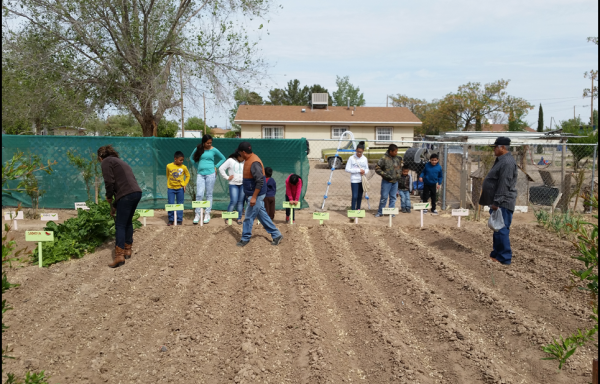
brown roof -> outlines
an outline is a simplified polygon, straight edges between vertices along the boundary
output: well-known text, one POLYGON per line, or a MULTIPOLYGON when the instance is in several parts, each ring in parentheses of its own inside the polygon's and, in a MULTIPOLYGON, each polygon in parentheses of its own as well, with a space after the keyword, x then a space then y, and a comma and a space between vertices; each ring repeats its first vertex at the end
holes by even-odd
POLYGON ((407 108, 399 107, 357 107, 353 114, 354 106, 349 110, 345 107, 335 107, 331 106, 327 109, 317 109, 311 110, 311 107, 293 106, 285 106, 243 105, 238 108, 238 110, 235 120, 236 124, 261 123, 304 124, 317 124, 321 123, 330 124, 404 124, 419 125, 423 123, 407 108), (305 108, 305 112, 301 111, 305 108))
MULTIPOLYGON (((484 124, 482 128, 482 131, 498 132, 501 132, 508 131, 508 125, 506 124, 484 124)), ((529 127, 525 127, 525 131, 530 132, 535 132, 537 131, 529 127)))
POLYGON ((214 133, 212 134, 224 134, 230 132, 230 130, 228 130, 220 128, 211 128, 210 131, 214 133))

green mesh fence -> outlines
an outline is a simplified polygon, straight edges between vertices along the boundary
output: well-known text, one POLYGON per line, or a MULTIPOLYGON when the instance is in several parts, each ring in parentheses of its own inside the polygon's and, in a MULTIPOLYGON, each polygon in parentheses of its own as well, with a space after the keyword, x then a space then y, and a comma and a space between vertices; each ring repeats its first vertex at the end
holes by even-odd
MULTIPOLYGON (((20 136, 2 135, 2 162, 6 162, 18 151, 37 154, 44 160, 56 161, 53 173, 49 175, 40 172, 38 177, 41 189, 47 191, 40 199, 39 208, 74 208, 74 202, 86 201, 88 197, 84 181, 78 170, 68 162, 67 152, 72 151, 89 158, 89 153, 95 153, 100 146, 111 144, 119 153, 121 158, 130 165, 143 192, 140 208, 153 209, 162 209, 167 202, 167 188, 166 165, 173 161, 173 156, 176 151, 182 151, 186 156, 185 163, 194 176, 197 171, 191 167, 189 157, 195 148, 200 143, 200 139, 168 138, 89 137, 65 136, 20 136)), ((282 210, 282 204, 285 200, 285 180, 290 173, 297 173, 304 180, 302 192, 302 208, 309 207, 304 198, 308 184, 309 163, 307 157, 307 143, 305 139, 285 140, 255 139, 213 139, 213 146, 217 148, 227 157, 235 151, 241 141, 249 141, 253 147, 253 151, 262 159, 264 166, 273 168, 273 178, 277 181, 276 208, 282 210)), ((218 175, 214 191, 213 210, 226 210, 229 203, 229 193, 228 182, 218 175)), ((15 206, 21 203, 26 207, 31 207, 31 199, 23 193, 14 193, 10 195, 3 193, 2 206, 15 206)), ((185 209, 191 209, 192 196, 186 190, 185 209)), ((104 199, 104 188, 102 184, 100 194, 104 199)), ((9 187, 15 187, 17 183, 10 183, 9 187)))

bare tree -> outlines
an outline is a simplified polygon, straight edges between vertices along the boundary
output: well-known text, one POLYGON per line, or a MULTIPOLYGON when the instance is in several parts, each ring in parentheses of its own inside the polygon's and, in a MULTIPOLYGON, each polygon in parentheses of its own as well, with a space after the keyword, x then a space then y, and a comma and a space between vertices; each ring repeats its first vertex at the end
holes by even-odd
MULTIPOLYGON (((263 16, 269 11, 271 0, 99 0, 92 1, 71 0, 4 0, 3 7, 4 12, 25 21, 30 28, 36 28, 63 42, 72 59, 67 69, 71 81, 87 85, 99 105, 110 105, 129 110, 142 126, 143 136, 155 136, 157 125, 165 113, 181 103, 176 64, 182 64, 195 84, 192 89, 202 88, 213 94, 216 100, 227 100, 230 88, 262 76, 264 63, 257 55, 257 43, 251 41, 240 21, 244 19, 254 20, 263 16)), ((14 23, 17 29, 23 23, 14 23)))

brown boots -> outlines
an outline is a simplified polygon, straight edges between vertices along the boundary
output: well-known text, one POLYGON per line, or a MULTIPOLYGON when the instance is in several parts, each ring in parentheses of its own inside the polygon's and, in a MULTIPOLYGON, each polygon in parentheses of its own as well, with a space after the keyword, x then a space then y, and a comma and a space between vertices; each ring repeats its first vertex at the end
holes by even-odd
POLYGON ((125 264, 125 250, 117 246, 115 248, 115 252, 113 257, 113 261, 111 264, 107 265, 112 268, 115 268, 125 264))
POLYGON ((124 255, 125 259, 130 259, 132 254, 132 244, 129 244, 125 243, 124 250, 124 255))

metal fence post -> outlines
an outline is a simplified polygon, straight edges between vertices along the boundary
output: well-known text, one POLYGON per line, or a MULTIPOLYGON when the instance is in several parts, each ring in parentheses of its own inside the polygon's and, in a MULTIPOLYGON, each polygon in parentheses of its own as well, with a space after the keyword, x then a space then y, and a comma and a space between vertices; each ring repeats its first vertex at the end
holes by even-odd
MULTIPOLYGON (((590 198, 593 197, 594 193, 594 184, 595 178, 596 164, 597 158, 598 144, 594 145, 593 160, 592 172, 591 179, 591 187, 590 198)), ((593 210, 593 208, 590 204, 589 211, 591 214, 593 210)))
POLYGON ((444 155, 443 176, 443 184, 442 205, 442 210, 446 210, 446 205, 447 183, 447 168, 448 148, 448 144, 444 144, 444 155))

